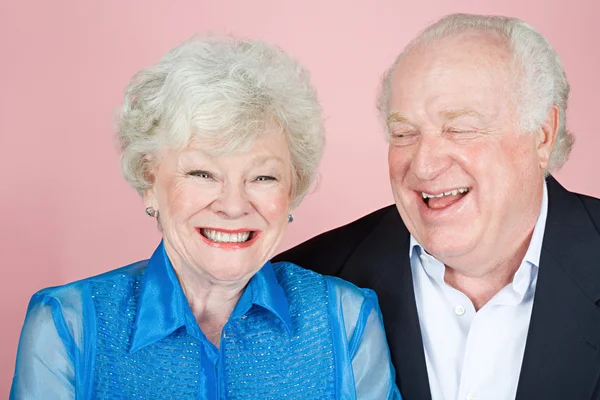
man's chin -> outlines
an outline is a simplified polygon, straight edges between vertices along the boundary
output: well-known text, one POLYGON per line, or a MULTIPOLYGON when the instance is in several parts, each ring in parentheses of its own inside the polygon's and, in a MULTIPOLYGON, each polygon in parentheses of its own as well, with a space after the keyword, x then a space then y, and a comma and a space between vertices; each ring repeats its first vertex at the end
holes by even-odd
POLYGON ((445 235, 438 231, 435 235, 430 235, 425 238, 423 242, 419 242, 428 253, 440 261, 446 263, 454 259, 465 257, 469 253, 472 248, 472 241, 457 241, 456 235, 445 235))

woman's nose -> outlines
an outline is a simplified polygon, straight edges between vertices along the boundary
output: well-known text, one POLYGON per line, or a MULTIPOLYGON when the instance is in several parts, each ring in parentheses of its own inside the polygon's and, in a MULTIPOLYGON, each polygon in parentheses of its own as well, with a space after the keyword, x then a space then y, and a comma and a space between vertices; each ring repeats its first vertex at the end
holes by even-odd
POLYGON ((213 211, 227 218, 236 218, 248 214, 249 210, 251 206, 243 185, 241 184, 231 182, 223 185, 222 190, 212 205, 213 211))

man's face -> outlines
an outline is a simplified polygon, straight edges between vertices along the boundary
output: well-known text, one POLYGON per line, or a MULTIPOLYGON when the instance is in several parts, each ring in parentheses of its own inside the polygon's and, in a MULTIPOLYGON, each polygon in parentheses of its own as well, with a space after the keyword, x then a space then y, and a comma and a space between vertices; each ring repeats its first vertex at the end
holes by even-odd
POLYGON ((512 67, 510 54, 503 41, 489 34, 467 33, 413 48, 400 62, 393 76, 389 107, 388 124, 390 132, 389 161, 391 183, 396 204, 409 231, 427 251, 446 264, 476 275, 495 257, 507 257, 518 251, 532 231, 541 207, 543 177, 549 151, 544 129, 533 133, 522 133, 518 127, 519 118, 512 98, 518 82, 516 69, 512 67))

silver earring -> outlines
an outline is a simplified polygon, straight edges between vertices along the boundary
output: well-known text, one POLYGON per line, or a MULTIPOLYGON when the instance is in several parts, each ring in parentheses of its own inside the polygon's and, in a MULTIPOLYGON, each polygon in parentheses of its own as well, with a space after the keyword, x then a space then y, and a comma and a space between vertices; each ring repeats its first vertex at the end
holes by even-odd
POLYGON ((288 223, 292 223, 294 220, 294 218, 292 214, 288 214, 288 223))
POLYGON ((147 207, 145 210, 146 214, 151 217, 156 217, 158 213, 153 207, 147 207))

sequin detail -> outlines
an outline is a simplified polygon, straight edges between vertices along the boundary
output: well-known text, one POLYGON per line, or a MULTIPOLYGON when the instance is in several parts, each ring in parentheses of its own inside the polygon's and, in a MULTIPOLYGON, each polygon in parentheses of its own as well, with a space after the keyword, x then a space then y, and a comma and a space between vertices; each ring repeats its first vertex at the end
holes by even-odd
MULTIPOLYGON (((255 305, 241 317, 229 321, 222 335, 221 346, 224 353, 225 381, 221 399, 304 399, 308 400, 335 399, 335 369, 330 316, 328 310, 327 284, 322 276, 287 263, 273 264, 276 276, 289 302, 292 331, 288 331, 282 322, 270 312, 255 305)), ((199 387, 205 385, 199 372, 201 343, 188 334, 183 326, 168 336, 133 353, 128 352, 130 345, 143 275, 120 274, 109 279, 90 282, 96 313, 97 328, 95 386, 94 399, 197 399, 199 387)))
POLYGON ((279 319, 275 319, 258 307, 254 307, 246 314, 246 318, 230 322, 223 342, 228 379, 227 399, 335 399, 335 375, 332 336, 328 304, 327 285, 322 276, 287 263, 273 264, 277 278, 289 301, 292 330, 291 335, 279 319))
POLYGON ((91 287, 95 302, 97 325, 97 338, 95 384, 95 399, 193 399, 197 396, 199 384, 199 362, 200 357, 199 344, 181 328, 162 340, 147 346, 132 354, 128 353, 140 287, 140 277, 121 275, 114 280, 92 282, 91 287))

